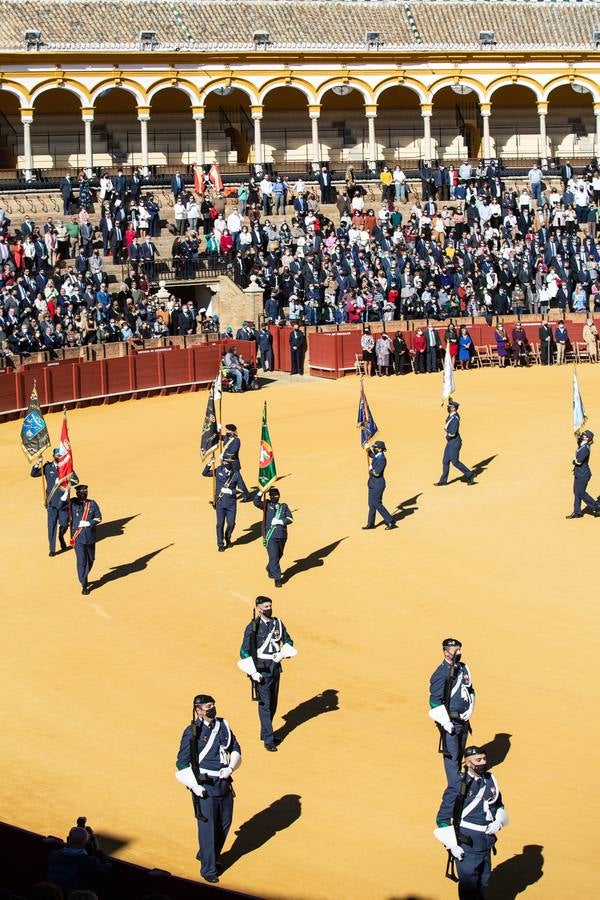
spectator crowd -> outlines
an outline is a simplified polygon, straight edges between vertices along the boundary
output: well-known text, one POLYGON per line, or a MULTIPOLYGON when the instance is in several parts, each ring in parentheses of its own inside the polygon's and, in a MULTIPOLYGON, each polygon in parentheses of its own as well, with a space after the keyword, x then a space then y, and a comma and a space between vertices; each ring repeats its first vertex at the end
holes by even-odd
POLYGON ((319 174, 316 185, 300 179, 290 186, 282 177, 260 172, 237 190, 237 204, 230 204, 221 190, 196 196, 178 172, 171 181, 172 222, 166 223, 173 236, 170 259, 161 260, 155 241, 165 227, 158 198, 151 192, 143 193, 144 180, 137 170, 132 176, 103 174, 94 188, 83 175, 75 185, 66 177, 62 183, 63 217, 35 224, 29 215, 16 224, 0 209, 0 341, 5 352, 23 354, 110 341, 142 340, 219 329, 219 323, 192 302, 160 298, 153 292, 162 264, 171 265, 173 277, 192 278, 202 269, 216 263, 227 264, 232 277, 244 286, 252 275, 264 290, 266 320, 311 324, 386 322, 403 318, 444 320, 483 315, 488 317, 531 312, 543 318, 551 308, 578 313, 600 312, 600 246, 596 235, 600 212, 600 174, 595 159, 578 175, 567 160, 551 187, 544 183, 545 174, 534 164, 528 175, 529 188, 516 190, 504 184, 496 166, 425 166, 421 172, 421 198, 412 193, 401 167, 383 168, 378 187, 363 186, 349 165, 342 187, 334 192, 326 166, 319 174), (125 279, 116 289, 104 269, 108 260, 124 266, 125 279), (93 224, 89 209, 94 200, 100 205, 99 224, 93 224))

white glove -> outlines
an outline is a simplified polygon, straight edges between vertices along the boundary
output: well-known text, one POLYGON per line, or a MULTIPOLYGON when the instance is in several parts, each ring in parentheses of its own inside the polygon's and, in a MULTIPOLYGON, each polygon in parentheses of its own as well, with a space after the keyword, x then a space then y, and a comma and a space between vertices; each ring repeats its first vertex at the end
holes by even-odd
POLYGON ((283 657, 283 655, 280 650, 273 655, 273 660, 274 662, 279 663, 283 657))
POLYGON ((199 785, 195 785, 197 786, 191 788, 192 792, 197 796, 200 798, 204 798, 206 796, 206 792, 203 786, 199 785))
POLYGON ((453 734, 455 729, 454 725, 451 721, 446 723, 443 726, 444 730, 449 734, 453 734))
POLYGON ((502 823, 497 820, 495 820, 487 826, 485 833, 490 835, 495 834, 503 828, 502 823))
POLYGON ((219 774, 219 778, 224 779, 225 779, 229 778, 232 774, 232 770, 230 766, 228 766, 221 769, 220 768, 219 774))
POLYGON ((90 525, 89 521, 85 520, 80 521, 78 528, 86 528, 90 526, 90 525))
POLYGON ((463 860, 464 854, 464 850, 460 846, 456 846, 449 849, 453 857, 459 861, 463 860))
POLYGON ((232 494, 232 490, 229 488, 223 487, 221 493, 224 494, 232 494))
POLYGON ((283 520, 278 518, 273 518, 271 521, 271 525, 278 525, 283 526, 284 524, 283 520))
POLYGON ((263 680, 263 676, 257 671, 251 674, 251 676, 252 680, 258 683, 262 682, 263 680))

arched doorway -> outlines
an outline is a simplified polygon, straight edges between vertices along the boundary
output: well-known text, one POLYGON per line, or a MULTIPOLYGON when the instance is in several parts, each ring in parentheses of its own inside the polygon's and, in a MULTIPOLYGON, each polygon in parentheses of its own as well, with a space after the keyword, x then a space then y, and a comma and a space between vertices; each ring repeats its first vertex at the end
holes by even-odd
POLYGON ((401 161, 410 162, 412 166, 417 167, 421 156, 420 150, 423 136, 423 128, 418 95, 412 90, 403 86, 390 86, 379 95, 376 125, 376 138, 381 151, 381 156, 388 162, 401 161))
POLYGON ((33 122, 31 127, 32 163, 33 169, 54 170, 55 175, 82 169, 85 163, 84 142, 84 132, 81 111, 81 99, 75 94, 66 88, 55 88, 42 92, 34 102, 33 122))
POLYGON ((121 167, 129 167, 142 166, 140 126, 137 116, 137 105, 135 96, 125 88, 113 87, 104 91, 96 98, 93 132, 94 163, 96 167, 114 173, 121 167))
POLYGON ((536 104, 536 96, 532 89, 524 85, 511 84, 499 88, 491 95, 491 112, 490 127, 493 155, 503 160, 505 165, 530 164, 542 154, 539 142, 539 121, 536 104))
POLYGON ((280 169, 285 165, 290 169, 304 171, 312 161, 312 147, 311 128, 306 95, 299 89, 289 86, 272 89, 265 97, 263 103, 262 137, 264 162, 273 162, 275 170, 280 169))
POLYGON ((215 162, 222 165, 245 165, 249 162, 254 142, 254 125, 250 110, 250 101, 248 95, 240 89, 225 86, 217 88, 207 95, 205 105, 204 133, 205 137, 205 163, 215 162))
POLYGON ((431 127, 433 157, 442 160, 455 161, 467 159, 476 160, 482 157, 483 122, 480 114, 479 99, 477 94, 469 85, 458 84, 443 88, 434 95, 431 127))
POLYGON ((148 125, 149 163, 172 172, 183 167, 184 171, 195 162, 195 131, 193 125, 190 98, 186 92, 176 87, 166 87, 152 96, 150 118, 148 125))
POLYGON ((22 168, 23 137, 19 111, 20 107, 18 98, 11 92, 4 90, 0 90, 0 169, 13 169, 22 168), (18 160, 21 154, 21 161, 18 160))
POLYGON ((368 130, 364 107, 364 98, 361 92, 350 85, 341 85, 330 88, 323 96, 321 102, 321 113, 319 125, 319 134, 323 160, 328 160, 333 166, 342 167, 352 162, 364 166, 369 154, 368 130))
POLYGON ((595 156, 595 119, 593 109, 593 95, 585 85, 580 85, 575 82, 573 85, 563 85, 556 88, 548 96, 547 132, 550 156, 564 159, 568 158, 573 161, 578 160, 583 164, 595 156))

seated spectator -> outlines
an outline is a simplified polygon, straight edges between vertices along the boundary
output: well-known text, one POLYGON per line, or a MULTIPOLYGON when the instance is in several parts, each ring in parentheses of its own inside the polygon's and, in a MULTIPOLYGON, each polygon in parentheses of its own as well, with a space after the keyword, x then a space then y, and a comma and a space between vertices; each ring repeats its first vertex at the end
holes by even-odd
POLYGON ((73 890, 101 890, 107 884, 110 871, 110 863, 92 840, 87 829, 77 826, 70 829, 65 846, 48 854, 47 875, 48 880, 59 886, 67 898, 73 890))

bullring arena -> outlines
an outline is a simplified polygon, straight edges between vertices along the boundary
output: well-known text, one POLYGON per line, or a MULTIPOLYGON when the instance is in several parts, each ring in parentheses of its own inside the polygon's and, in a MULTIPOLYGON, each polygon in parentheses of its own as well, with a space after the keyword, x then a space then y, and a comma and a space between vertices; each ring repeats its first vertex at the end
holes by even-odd
POLYGON ((407 0, 210 0, 199 2, 0 0, 0 259, 0 457, 4 525, 0 645, 3 712, 0 893, 11 900, 60 896, 30 893, 46 876, 47 854, 84 813, 114 866, 100 900, 241 896, 293 900, 451 900, 458 887, 444 876, 448 854, 432 834, 445 782, 436 729, 429 716, 429 679, 448 635, 460 638, 477 694, 470 741, 484 748, 511 821, 499 835, 486 900, 593 898, 597 893, 598 752, 597 665, 598 524, 590 513, 572 522, 573 366, 592 431, 600 429, 598 339, 586 337, 587 318, 600 329, 600 174, 600 4, 594 0, 407 0), (262 413, 266 402, 281 495, 293 512, 279 590, 266 575, 260 509, 239 503, 232 548, 217 552, 210 479, 202 477, 200 441, 210 387, 234 344, 253 368, 262 354, 242 324, 265 325, 274 353, 274 371, 258 371, 259 391, 223 392, 222 421, 237 424, 245 483, 256 490, 262 413), (177 751, 196 693, 212 693, 242 746, 232 823, 215 887, 200 879, 196 825, 188 794, 175 779, 177 751), (66 408, 75 470, 103 511, 90 594, 82 596, 72 548, 49 558, 42 490, 20 448, 19 433, 34 384, 54 448, 66 408), (281 742, 275 754, 264 751, 249 682, 237 666, 242 635, 259 594, 271 595, 299 654, 284 662, 276 725, 281 742), (303 260, 335 256, 351 214, 382 260, 406 248, 409 275, 391 273, 379 306, 371 269, 363 309, 345 298, 363 294, 349 270, 338 278, 336 300, 313 296, 303 260), (450 486, 437 488, 444 448, 443 354, 450 314, 472 337, 471 369, 454 373, 465 461, 476 473, 473 487, 451 474, 450 486), (355 422, 361 382, 388 453, 386 502, 398 529, 367 531, 367 462, 355 422), (401 331, 406 341, 405 374, 364 378, 361 338, 368 322, 375 338, 401 331), (478 203, 497 184, 515 217, 484 236, 465 221, 469 190, 478 203), (260 233, 248 251, 209 240, 215 221, 236 214, 260 233), (518 303, 516 266, 508 300, 484 277, 514 255, 530 259, 518 303), (501 369, 495 329, 503 321, 510 336, 520 319, 528 348, 501 369), (435 372, 418 373, 417 330, 431 323, 440 339, 435 372), (305 306, 290 308, 281 224, 300 218, 289 255, 299 265, 291 280, 305 306), (554 334, 563 317, 569 332, 564 366, 553 343, 546 367, 540 331, 546 313, 554 334), (306 340, 304 375, 291 375, 290 332, 294 316, 306 340), (286 181, 284 213, 270 204, 264 174, 286 181), (418 261, 433 275, 456 274, 426 301, 418 261), (82 318, 45 288, 52 278, 68 287, 82 318), (443 226, 433 239, 421 219, 428 200, 443 226), (383 168, 402 170, 402 189, 385 184, 383 168), (364 192, 364 210, 347 210, 343 196, 364 192), (325 253, 304 213, 332 240, 325 253), (389 231, 379 207, 402 217, 389 231), (39 246, 26 261, 27 228, 39 246), (76 229, 61 242, 61 229, 73 219, 76 229), (150 256, 130 250, 149 239, 150 256), (87 250, 101 259, 93 276, 87 250), (175 207, 186 194, 187 220, 175 207))

